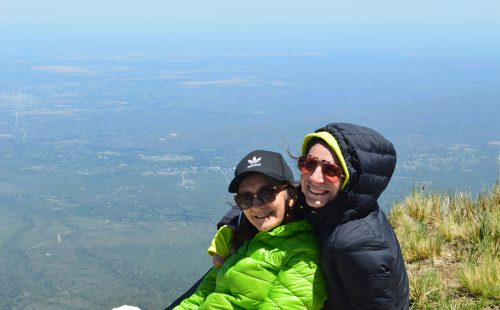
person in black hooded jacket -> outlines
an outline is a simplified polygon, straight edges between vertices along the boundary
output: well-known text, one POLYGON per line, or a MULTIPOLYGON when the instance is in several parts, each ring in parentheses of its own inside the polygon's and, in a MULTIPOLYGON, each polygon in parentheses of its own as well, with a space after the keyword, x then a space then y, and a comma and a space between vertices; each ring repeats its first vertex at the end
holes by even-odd
MULTIPOLYGON (((396 163, 396 154, 393 144, 376 131, 362 126, 344 123, 331 123, 305 136, 302 149, 302 155, 298 159, 298 165, 301 172, 300 193, 297 203, 303 206, 308 220, 312 223, 321 245, 321 264, 327 285, 328 295, 324 308, 328 310, 359 309, 409 309, 409 287, 407 273, 398 240, 384 213, 379 206, 377 200, 387 186, 394 171, 396 163)), ((218 224, 219 228, 226 223, 238 232, 245 218, 232 208, 218 224)))
POLYGON ((321 262, 328 289, 328 299, 324 309, 409 309, 409 287, 407 274, 398 240, 384 213, 379 207, 377 199, 387 186, 395 168, 396 160, 396 153, 392 144, 381 135, 372 129, 356 125, 343 123, 332 123, 305 136, 301 156, 298 161, 301 177, 302 204, 307 206, 306 213, 321 241, 321 262))

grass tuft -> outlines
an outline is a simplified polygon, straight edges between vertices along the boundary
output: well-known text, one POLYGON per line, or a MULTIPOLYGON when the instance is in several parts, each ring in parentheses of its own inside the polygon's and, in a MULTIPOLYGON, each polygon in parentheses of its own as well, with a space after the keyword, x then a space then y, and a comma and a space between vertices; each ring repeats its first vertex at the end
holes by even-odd
POLYGON ((419 270, 410 278, 411 294, 410 296, 412 300, 415 307, 420 308, 424 307, 431 302, 440 300, 440 294, 442 290, 442 280, 438 272, 434 269, 430 269, 428 270, 419 270))
POLYGON ((471 260, 461 264, 457 273, 458 278, 463 287, 473 296, 482 296, 488 298, 500 298, 500 280, 499 276, 500 272, 500 263, 499 259, 490 256, 479 263, 471 260))
POLYGON ((430 193, 414 189, 411 195, 402 202, 397 202, 387 215, 400 241, 410 279, 411 309, 500 309, 500 186, 494 186, 491 191, 481 193, 476 199, 468 193, 430 193))

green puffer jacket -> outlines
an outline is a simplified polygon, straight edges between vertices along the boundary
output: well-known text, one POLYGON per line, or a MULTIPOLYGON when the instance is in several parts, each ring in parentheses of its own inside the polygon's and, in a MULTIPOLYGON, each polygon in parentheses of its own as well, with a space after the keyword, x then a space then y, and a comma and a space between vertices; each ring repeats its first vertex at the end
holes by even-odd
POLYGON ((236 254, 228 258, 224 265, 219 269, 213 268, 205 277, 195 293, 174 309, 321 309, 326 298, 326 291, 319 259, 319 244, 316 237, 312 234, 310 225, 305 219, 279 226, 268 232, 260 232, 252 239, 239 248, 236 254))

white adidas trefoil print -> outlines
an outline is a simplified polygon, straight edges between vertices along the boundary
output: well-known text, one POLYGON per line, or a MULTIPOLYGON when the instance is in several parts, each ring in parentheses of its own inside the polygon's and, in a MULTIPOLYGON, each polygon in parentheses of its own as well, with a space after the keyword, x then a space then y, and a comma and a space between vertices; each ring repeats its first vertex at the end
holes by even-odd
POLYGON ((247 168, 258 167, 256 166, 261 166, 261 163, 260 162, 262 158, 261 157, 257 158, 254 156, 253 158, 248 160, 249 165, 250 164, 247 168))

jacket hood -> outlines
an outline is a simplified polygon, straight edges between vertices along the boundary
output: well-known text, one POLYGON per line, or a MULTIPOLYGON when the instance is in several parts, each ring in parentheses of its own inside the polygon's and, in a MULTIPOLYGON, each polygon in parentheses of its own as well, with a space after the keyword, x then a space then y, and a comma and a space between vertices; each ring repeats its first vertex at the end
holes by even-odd
POLYGON ((331 123, 315 131, 315 133, 326 132, 332 135, 335 139, 341 152, 349 177, 348 182, 344 184, 339 196, 327 204, 324 208, 318 209, 318 212, 326 211, 328 213, 333 212, 342 214, 341 222, 363 216, 377 207, 376 201, 381 194, 386 188, 394 172, 396 163, 396 152, 392 143, 386 139, 379 133, 372 129, 357 125, 345 123, 331 123))

